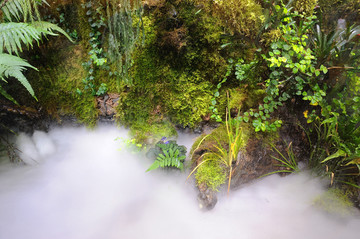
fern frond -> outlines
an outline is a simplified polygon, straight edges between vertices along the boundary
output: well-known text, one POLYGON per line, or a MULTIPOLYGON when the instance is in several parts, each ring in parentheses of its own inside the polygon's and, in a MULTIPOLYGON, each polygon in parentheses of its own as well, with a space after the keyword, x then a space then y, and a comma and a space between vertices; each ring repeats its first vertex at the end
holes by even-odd
POLYGON ((71 41, 73 40, 70 37, 66 32, 56 25, 48 22, 40 21, 29 23, 16 23, 12 22, 0 24, 0 52, 6 51, 11 54, 14 53, 18 55, 23 49, 22 44, 23 44, 28 48, 33 46, 32 43, 35 40, 38 44, 41 39, 42 35, 50 35, 54 36, 58 35, 54 32, 58 32, 64 35, 71 41))
POLYGON ((18 105, 18 102, 10 95, 4 90, 6 89, 2 89, 4 88, 0 85, 0 94, 2 95, 9 100, 18 105))
POLYGON ((20 20, 24 13, 24 10, 21 3, 23 1, 18 1, 14 0, 16 1, 8 1, 3 5, 1 9, 6 18, 10 20, 14 19, 18 21, 20 20))
MULTIPOLYGON (((7 54, 1 53, 0 54, 0 79, 6 82, 7 82, 5 79, 12 77, 16 78, 26 89, 32 96, 36 99, 34 91, 26 78, 23 74, 22 71, 23 71, 28 67, 37 70, 37 69, 19 57, 7 54)), ((7 95, 2 92, 0 92, 2 95, 11 100, 7 95)), ((15 103, 13 99, 12 101, 15 103)))
MULTIPOLYGON (((9 0, 3 5, 1 9, 8 20, 14 20, 19 21, 24 20, 26 23, 29 19, 31 21, 40 20, 40 14, 38 9, 38 5, 41 3, 37 0, 9 0)), ((41 1, 43 2, 47 4, 46 1, 41 1)))
POLYGON ((59 35, 56 32, 60 33, 73 43, 75 43, 74 42, 68 34, 60 27, 55 24, 49 22, 43 21, 37 21, 30 24, 30 25, 34 27, 39 31, 40 31, 44 34, 55 36, 59 35))
POLYGON ((8 23, 0 23, 0 52, 6 51, 11 54, 14 53, 18 55, 19 51, 21 52, 23 48, 22 47, 22 43, 27 47, 32 46, 32 41, 40 42, 42 32, 28 23, 18 23, 10 22, 8 23))

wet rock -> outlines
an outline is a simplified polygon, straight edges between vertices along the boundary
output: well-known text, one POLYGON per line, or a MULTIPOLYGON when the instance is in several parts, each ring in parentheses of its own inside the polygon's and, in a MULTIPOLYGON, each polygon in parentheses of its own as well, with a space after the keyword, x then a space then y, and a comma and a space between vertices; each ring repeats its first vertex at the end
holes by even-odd
POLYGON ((5 102, 0 101, 0 120, 1 124, 0 127, 0 132, 5 134, 11 132, 16 133, 20 132, 31 133, 35 130, 41 130, 45 131, 49 128, 50 122, 50 117, 49 117, 39 110, 34 108, 24 106, 20 106, 5 102))
POLYGON ((108 93, 107 95, 101 96, 96 97, 97 104, 97 108, 99 111, 99 115, 103 117, 111 117, 115 115, 116 111, 116 107, 118 106, 119 102, 119 94, 113 93, 108 93))
POLYGON ((199 186, 198 187, 199 191, 198 198, 199 203, 199 207, 204 210, 210 210, 214 208, 217 202, 217 193, 209 188, 204 184, 203 184, 199 186))
POLYGON ((260 140, 252 139, 248 143, 246 149, 239 152, 237 158, 234 168, 231 183, 231 189, 235 189, 241 186, 254 180, 259 178, 264 175, 275 171, 280 169, 275 165, 279 163, 271 157, 272 153, 271 149, 263 144, 260 140))

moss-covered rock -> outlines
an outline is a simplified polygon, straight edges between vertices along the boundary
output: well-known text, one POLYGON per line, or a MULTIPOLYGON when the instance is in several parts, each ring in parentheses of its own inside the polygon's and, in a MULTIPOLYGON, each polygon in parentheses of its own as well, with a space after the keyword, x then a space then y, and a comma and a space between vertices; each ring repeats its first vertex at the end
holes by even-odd
POLYGON ((217 159, 210 159, 206 156, 202 159, 206 161, 197 171, 195 174, 196 184, 197 182, 198 187, 202 187, 200 185, 204 184, 209 188, 214 191, 219 191, 219 188, 225 183, 226 179, 226 172, 224 167, 215 160, 217 159))
POLYGON ((353 204, 350 200, 346 193, 345 193, 340 189, 335 188, 331 188, 322 194, 314 200, 314 205, 319 208, 331 214, 333 214, 341 216, 350 216, 353 211, 353 204))

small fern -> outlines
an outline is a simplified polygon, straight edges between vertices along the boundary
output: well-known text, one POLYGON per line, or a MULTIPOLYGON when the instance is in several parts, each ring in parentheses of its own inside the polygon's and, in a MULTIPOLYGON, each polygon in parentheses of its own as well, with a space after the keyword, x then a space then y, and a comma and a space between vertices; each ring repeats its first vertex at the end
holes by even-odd
POLYGON ((183 163, 186 157, 186 150, 184 146, 180 146, 173 141, 169 141, 165 143, 157 143, 155 147, 156 147, 158 151, 160 148, 160 152, 157 156, 156 159, 152 165, 146 170, 146 172, 159 168, 159 167, 164 168, 168 167, 169 168, 177 168, 181 170, 184 168, 183 163))

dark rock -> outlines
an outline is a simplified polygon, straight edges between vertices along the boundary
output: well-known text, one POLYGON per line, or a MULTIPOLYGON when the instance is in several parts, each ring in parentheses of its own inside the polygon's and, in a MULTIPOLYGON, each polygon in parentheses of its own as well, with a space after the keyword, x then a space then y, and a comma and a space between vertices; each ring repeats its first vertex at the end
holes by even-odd
POLYGON ((251 139, 248 143, 246 149, 239 152, 234 168, 231 183, 231 189, 235 189, 243 185, 264 175, 280 169, 274 165, 279 163, 271 157, 272 152, 270 148, 265 146, 260 140, 251 139))
POLYGON ((198 196, 199 206, 202 209, 206 210, 210 210, 214 208, 217 202, 217 196, 216 192, 207 187, 205 184, 201 184, 203 185, 198 186, 199 192, 198 196))
POLYGON ((30 107, 20 106, 5 102, 0 102, 0 130, 1 134, 6 134, 10 132, 16 133, 21 132, 29 133, 31 134, 34 130, 38 130, 47 131, 51 123, 50 117, 45 114, 39 110, 30 107))

